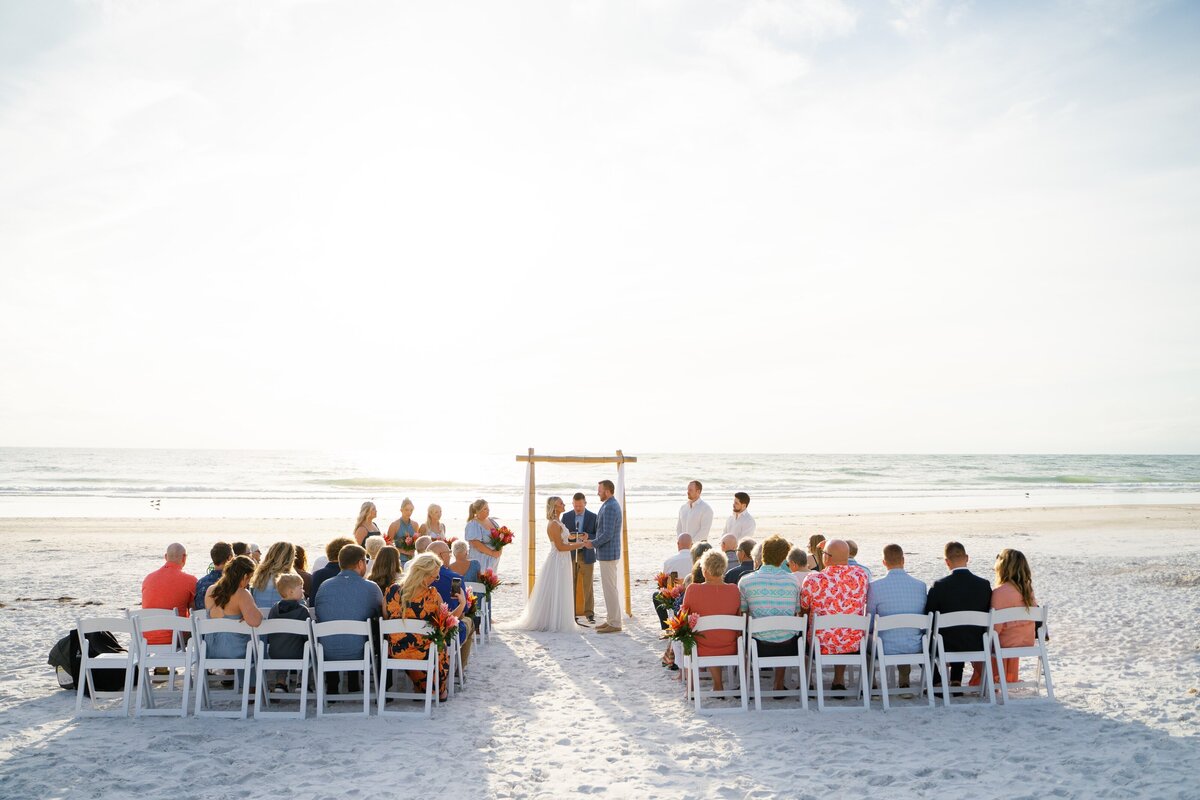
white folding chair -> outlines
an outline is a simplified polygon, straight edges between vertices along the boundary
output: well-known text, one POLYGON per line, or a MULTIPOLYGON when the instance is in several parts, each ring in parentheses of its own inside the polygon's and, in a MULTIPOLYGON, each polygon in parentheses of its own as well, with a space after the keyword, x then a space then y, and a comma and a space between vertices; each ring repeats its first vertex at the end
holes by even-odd
POLYGON ((310 620, 278 619, 265 619, 255 631, 256 673, 256 697, 254 715, 256 719, 265 716, 302 719, 306 718, 309 680, 312 664, 312 633, 310 620), (272 635, 295 635, 304 637, 301 658, 277 658, 271 656, 272 635), (272 694, 265 675, 267 670, 278 671, 298 671, 300 685, 298 693, 289 692, 272 694), (270 708, 271 702, 298 700, 298 711, 277 711, 270 708))
POLYGON ((465 679, 462 661, 462 644, 456 635, 452 638, 449 648, 448 698, 453 698, 456 688, 461 689, 465 686, 465 679))
MULTIPOLYGON (((179 615, 175 609, 146 608, 135 608, 126 610, 126 616, 131 619, 146 619, 150 617, 178 617, 179 615)), ((173 650, 181 649, 182 639, 187 638, 174 631, 170 645, 173 650)), ((143 630, 154 630, 143 626, 143 630)), ((187 632, 190 634, 191 629, 189 625, 187 632)), ((161 647, 165 645, 153 645, 156 647, 161 647)))
POLYGON ((242 620, 195 618, 193 621, 198 653, 195 675, 196 679, 194 715, 198 717, 218 717, 247 719, 248 713, 253 654, 253 629, 242 620), (246 637, 244 653, 236 657, 220 658, 209 656, 208 636, 219 633, 241 634, 246 637), (209 676, 208 670, 233 669, 233 690, 216 690, 210 686, 209 681, 214 678, 224 680, 219 676, 209 676), (238 699, 240 697, 240 710, 213 708, 213 701, 221 699, 238 699))
POLYGON ((131 615, 137 634, 139 684, 134 716, 175 715, 186 717, 189 710, 189 701, 196 655, 194 640, 188 638, 193 629, 191 619, 175 616, 173 612, 168 615, 137 613, 131 615), (148 644, 144 634, 160 631, 171 631, 172 644, 148 644), (153 685, 153 673, 158 668, 168 669, 170 677, 165 689, 156 690, 153 685), (158 701, 173 699, 177 694, 181 696, 179 709, 168 706, 160 706, 158 701), (176 689, 176 681, 182 679, 181 689, 176 689), (177 673, 182 668, 182 677, 177 673))
POLYGON ((799 695, 801 708, 807 710, 808 706, 808 690, 807 671, 804 660, 804 634, 806 622, 803 618, 791 616, 749 618, 749 645, 751 664, 751 684, 753 691, 756 710, 762 711, 762 697, 785 697, 799 695), (797 655, 764 657, 758 654, 758 644, 754 636, 757 632, 787 630, 798 634, 797 655), (761 688, 761 675, 760 670, 768 668, 781 668, 786 669, 795 667, 798 672, 800 685, 797 690, 765 690, 761 688))
POLYGON ((952 707, 951 694, 979 694, 982 701, 984 697, 989 705, 995 705, 995 693, 992 675, 990 637, 987 632, 991 630, 991 612, 961 611, 944 613, 935 612, 933 627, 933 640, 936 645, 938 667, 942 685, 944 707, 952 707), (944 629, 966 625, 984 628, 985 632, 980 638, 982 649, 975 651, 946 651, 943 635, 944 629), (950 687, 949 663, 983 662, 984 674, 982 682, 978 688, 966 686, 950 687))
MULTIPOLYGON (((866 653, 868 645, 867 633, 870 625, 869 615, 845 614, 817 615, 813 617, 813 640, 811 645, 809 663, 811 669, 810 688, 816 693, 818 711, 826 711, 824 680, 824 668, 839 666, 858 667, 858 689, 829 690, 830 696, 851 699, 862 697, 862 709, 869 709, 870 697, 867 689, 869 678, 866 653), (848 629, 862 631, 863 635, 857 652, 844 654, 822 654, 821 641, 826 632, 833 629, 848 629)), ((831 706, 837 710, 855 710, 857 706, 831 706)))
POLYGON ((371 625, 369 621, 347 620, 333 620, 326 622, 316 622, 312 624, 316 653, 316 669, 317 717, 324 716, 326 702, 351 702, 361 700, 363 705, 362 716, 369 716, 371 683, 375 678, 371 642, 371 625), (326 658, 323 639, 335 635, 353 635, 365 637, 361 658, 335 660, 326 658), (328 695, 325 686, 325 674, 338 673, 361 673, 362 692, 328 695))
MULTIPOLYGON (((400 659, 391 657, 388 634, 406 634, 429 635, 431 628, 427 622, 420 620, 409 620, 394 619, 379 621, 381 670, 378 697, 378 716, 400 716, 408 714, 423 714, 426 718, 431 716, 433 704, 440 694, 440 674, 438 668, 438 648, 431 641, 426 659, 400 659), (389 671, 422 671, 426 672, 426 688, 424 693, 395 691, 387 690, 389 671), (387 699, 424 700, 424 712, 413 711, 387 710, 387 699)), ((401 678, 407 680, 407 674, 401 678)))
POLYGON ((490 610, 485 587, 482 583, 474 582, 468 582, 464 585, 477 597, 479 604, 479 611, 478 615, 479 623, 475 631, 475 643, 479 644, 481 640, 486 642, 490 638, 491 628, 489 617, 490 610))
POLYGON ((136 627, 133 621, 127 618, 101 617, 77 620, 76 628, 81 650, 81 659, 75 713, 76 717, 105 716, 127 716, 137 668, 138 649, 136 627), (128 635, 130 640, 126 653, 103 653, 93 656, 89 654, 90 646, 86 635, 103 631, 128 635), (93 671, 98 669, 125 669, 124 687, 122 692, 96 691, 93 671), (98 699, 115 698, 119 696, 122 701, 118 709, 102 709, 97 704, 98 699), (83 708, 85 688, 90 700, 90 709, 83 708))
POLYGON ((933 618, 933 613, 923 614, 898 614, 874 617, 868 673, 878 684, 878 688, 871 689, 871 697, 880 696, 884 711, 890 710, 890 695, 910 693, 911 688, 891 687, 888 680, 889 669, 903 665, 920 667, 930 708, 935 705, 929 649, 933 618), (912 629, 921 631, 921 648, 918 653, 902 654, 887 654, 881 632, 899 629, 912 629))
POLYGON ((699 634, 709 631, 730 630, 737 632, 737 650, 735 654, 720 656, 700 656, 695 652, 688 660, 692 679, 696 710, 699 714, 732 711, 748 712, 749 695, 745 672, 745 641, 746 617, 742 615, 707 615, 700 618, 694 630, 699 634), (738 680, 738 689, 711 690, 705 691, 700 684, 701 670, 708 667, 733 667, 738 680), (740 708, 704 708, 702 702, 705 695, 714 698, 740 696, 740 708))
POLYGON ((1005 648, 1001 646, 999 632, 992 628, 991 633, 993 653, 996 659, 1002 701, 1005 705, 1010 701, 1009 692, 1010 688, 1033 688, 1036 697, 1041 688, 1044 675, 1045 696, 1043 700, 1051 701, 1055 700, 1050 672, 1046 636, 1047 630, 1048 606, 1027 608, 1017 607, 992 611, 992 625, 1017 621, 1027 621, 1039 623, 1034 645, 1030 646, 1005 648), (1032 657, 1037 659, 1035 677, 1033 681, 1007 682, 1003 659, 1032 657))

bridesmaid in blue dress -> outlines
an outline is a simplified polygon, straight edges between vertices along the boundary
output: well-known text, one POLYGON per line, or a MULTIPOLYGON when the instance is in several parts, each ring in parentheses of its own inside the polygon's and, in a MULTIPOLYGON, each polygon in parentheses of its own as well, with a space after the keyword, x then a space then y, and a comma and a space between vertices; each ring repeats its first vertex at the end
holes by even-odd
POLYGON ((407 563, 414 556, 415 552, 411 546, 405 545, 404 541, 405 537, 412 537, 413 541, 418 537, 416 526, 412 518, 412 514, 415 509, 413 502, 408 498, 404 498, 401 505, 401 517, 393 522, 389 527, 385 539, 389 544, 393 544, 400 552, 401 564, 407 563))
POLYGON ((488 545, 492 532, 497 528, 489 516, 490 509, 486 500, 480 499, 472 503, 469 509, 468 522, 465 528, 464 537, 471 547, 471 555, 479 562, 481 571, 490 569, 498 573, 498 562, 501 552, 488 545))

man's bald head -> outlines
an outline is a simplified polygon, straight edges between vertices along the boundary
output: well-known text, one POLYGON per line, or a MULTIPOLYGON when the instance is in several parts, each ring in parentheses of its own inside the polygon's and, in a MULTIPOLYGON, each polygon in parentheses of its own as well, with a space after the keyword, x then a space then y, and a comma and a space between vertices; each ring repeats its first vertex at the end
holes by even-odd
POLYGON ((448 565, 451 551, 449 546, 444 540, 435 540, 430 543, 426 551, 437 555, 442 561, 444 565, 448 565))
POLYGON ((164 557, 165 561, 181 565, 185 564, 186 558, 186 549, 181 543, 170 543, 167 548, 164 557))
POLYGON ((849 547, 846 541, 838 539, 826 542, 824 548, 825 564, 844 565, 848 563, 849 557, 849 547))
POLYGON ((678 535, 677 540, 677 546, 678 550, 690 550, 694 541, 689 533, 683 533, 678 535))
POLYGON ((738 542, 737 537, 731 534, 727 534, 722 537, 721 544, 721 550, 724 552, 728 552, 736 550, 738 542))

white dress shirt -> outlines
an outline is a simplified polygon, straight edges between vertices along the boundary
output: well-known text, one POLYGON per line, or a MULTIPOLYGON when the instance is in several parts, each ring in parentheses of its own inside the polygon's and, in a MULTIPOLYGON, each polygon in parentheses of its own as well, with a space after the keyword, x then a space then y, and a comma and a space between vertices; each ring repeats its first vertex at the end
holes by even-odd
POLYGON ((711 507, 701 499, 697 499, 694 503, 684 503, 680 509, 676 532, 677 536, 684 533, 690 534, 695 544, 708 539, 711 530, 713 518, 713 512, 711 507))
POLYGON ((664 561, 663 568, 663 573, 669 575, 673 572, 676 572, 679 578, 683 579, 690 575, 692 567, 692 562, 690 550, 686 549, 679 551, 674 555, 664 561))
POLYGON ((723 535, 734 535, 739 541, 744 538, 753 536, 756 529, 756 522, 748 511, 744 511, 739 514, 732 514, 728 519, 724 528, 723 535))

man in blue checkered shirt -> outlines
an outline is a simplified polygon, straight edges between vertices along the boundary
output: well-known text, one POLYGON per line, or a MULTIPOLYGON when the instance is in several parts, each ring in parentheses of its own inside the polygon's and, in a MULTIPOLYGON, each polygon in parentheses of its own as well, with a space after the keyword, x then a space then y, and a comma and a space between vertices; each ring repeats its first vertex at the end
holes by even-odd
MULTIPOLYGON (((867 598, 867 613, 882 616, 897 614, 925 614, 927 587, 923 582, 907 574, 904 568, 904 552, 898 544, 889 544, 883 550, 883 562, 888 571, 884 577, 874 580, 869 584, 867 598)), ((880 632, 885 655, 917 653, 921 651, 921 633, 918 629, 901 628, 880 632)), ((910 665, 897 665, 900 688, 908 688, 911 669, 910 665)))

